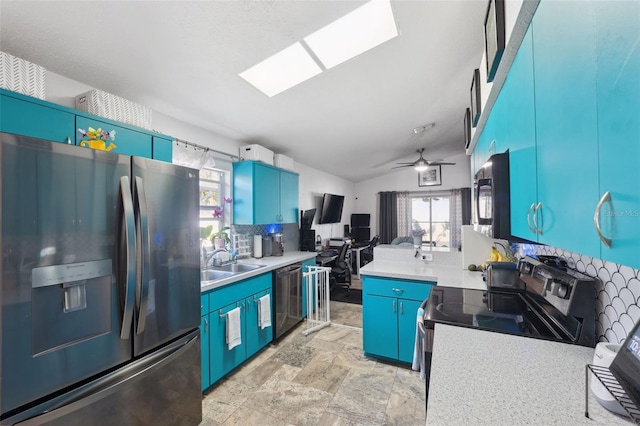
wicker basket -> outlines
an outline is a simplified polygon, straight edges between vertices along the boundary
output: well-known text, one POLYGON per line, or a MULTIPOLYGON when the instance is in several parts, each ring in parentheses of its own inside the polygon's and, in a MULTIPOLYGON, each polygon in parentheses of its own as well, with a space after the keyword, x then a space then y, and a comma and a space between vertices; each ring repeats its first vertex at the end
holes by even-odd
POLYGON ((116 121, 129 124, 146 129, 152 130, 152 109, 135 103, 112 94, 99 90, 91 90, 75 97, 75 105, 77 109, 116 121))
POLYGON ((4 52, 0 52, 0 88, 8 90, 44 100, 46 91, 45 82, 45 69, 41 66, 32 63, 4 52))

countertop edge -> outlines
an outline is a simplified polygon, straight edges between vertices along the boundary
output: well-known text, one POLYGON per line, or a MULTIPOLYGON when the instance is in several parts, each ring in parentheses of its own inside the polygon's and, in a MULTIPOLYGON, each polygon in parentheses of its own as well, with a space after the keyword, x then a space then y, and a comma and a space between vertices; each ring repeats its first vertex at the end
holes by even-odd
POLYGON ((316 257, 316 252, 290 252, 280 256, 273 256, 258 258, 241 259, 237 263, 258 264, 264 264, 265 267, 246 272, 240 273, 231 277, 226 278, 214 281, 209 284, 201 285, 201 294, 223 287, 233 284, 240 281, 260 275, 291 264, 311 259, 316 257))

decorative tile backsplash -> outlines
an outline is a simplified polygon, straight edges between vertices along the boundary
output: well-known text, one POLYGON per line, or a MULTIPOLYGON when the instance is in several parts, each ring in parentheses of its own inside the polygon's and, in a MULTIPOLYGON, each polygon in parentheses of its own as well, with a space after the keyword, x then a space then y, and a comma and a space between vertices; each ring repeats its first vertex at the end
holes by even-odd
POLYGON ((569 267, 592 277, 599 278, 597 282, 597 301, 596 305, 597 313, 596 333, 599 341, 605 341, 613 343, 622 343, 634 326, 640 319, 640 271, 626 266, 548 246, 526 245, 530 248, 532 247, 536 254, 551 255, 559 256, 567 261, 569 267))
POLYGON ((259 235, 266 236, 272 233, 283 233, 284 248, 285 252, 290 251, 295 251, 299 250, 299 231, 298 224, 294 223, 292 224, 280 224, 258 225, 231 225, 231 234, 247 234, 249 237, 249 244, 251 247, 251 252, 253 255, 253 235, 259 235))

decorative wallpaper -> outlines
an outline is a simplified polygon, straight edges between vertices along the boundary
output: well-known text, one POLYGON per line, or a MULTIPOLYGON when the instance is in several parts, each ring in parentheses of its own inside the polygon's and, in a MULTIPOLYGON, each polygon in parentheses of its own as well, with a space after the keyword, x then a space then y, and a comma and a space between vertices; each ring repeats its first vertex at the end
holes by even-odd
POLYGON ((640 319, 640 271, 626 266, 548 246, 526 245, 537 254, 558 256, 566 260, 569 266, 578 271, 595 278, 599 278, 596 285, 597 297, 596 307, 597 311, 597 318, 596 331, 598 341, 604 341, 614 343, 622 343, 635 325, 640 319))

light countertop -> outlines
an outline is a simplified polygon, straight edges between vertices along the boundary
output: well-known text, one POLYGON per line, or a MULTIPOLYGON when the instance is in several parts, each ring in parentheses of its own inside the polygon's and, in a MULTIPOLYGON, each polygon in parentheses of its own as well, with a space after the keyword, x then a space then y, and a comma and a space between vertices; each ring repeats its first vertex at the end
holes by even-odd
POLYGON ((210 282, 201 282, 201 292, 205 292, 249 278, 295 263, 310 259, 315 258, 316 252, 304 252, 296 251, 294 252, 286 252, 281 256, 270 256, 257 259, 251 258, 238 260, 238 263, 258 264, 266 266, 252 271, 237 274, 230 277, 210 282))
POLYGON ((427 425, 578 425, 583 424, 630 425, 630 422, 605 410, 590 393, 589 408, 590 419, 585 417, 585 365, 592 362, 594 348, 585 347, 440 324, 436 324, 435 329, 430 387, 427 410, 427 425))
POLYGON ((360 269, 361 275, 365 275, 423 281, 433 281, 442 286, 459 287, 475 289, 486 289, 486 285, 480 272, 466 270, 459 266, 437 264, 420 260, 402 261, 375 260, 360 269))

